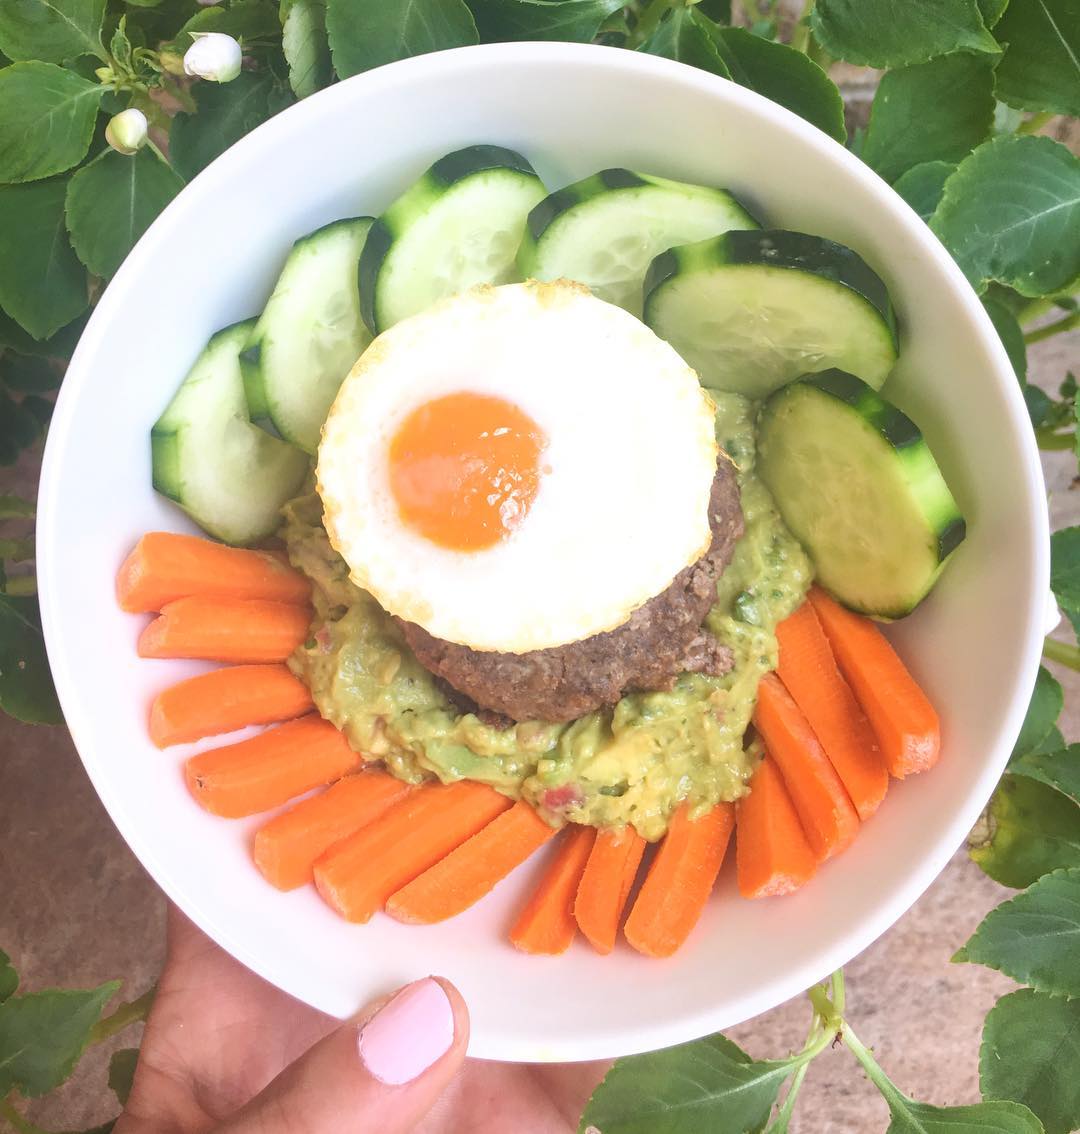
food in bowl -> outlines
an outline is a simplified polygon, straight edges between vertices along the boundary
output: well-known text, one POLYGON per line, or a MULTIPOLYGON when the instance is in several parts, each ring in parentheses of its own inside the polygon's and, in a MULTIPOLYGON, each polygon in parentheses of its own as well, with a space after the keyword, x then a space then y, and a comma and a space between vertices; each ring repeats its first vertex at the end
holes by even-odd
POLYGON ((918 428, 876 393, 899 349, 886 287, 854 251, 812 235, 764 229, 727 193, 611 169, 545 198, 525 158, 496 147, 474 147, 440 160, 380 218, 334 224, 297 243, 262 318, 216 335, 153 431, 154 481, 210 533, 250 545, 280 529, 288 553, 234 549, 161 533, 146 536, 120 574, 122 606, 161 612, 139 639, 143 657, 203 657, 240 664, 166 690, 151 710, 155 741, 189 740, 243 724, 288 722, 248 740, 191 757, 185 771, 196 800, 225 817, 267 811, 324 784, 334 785, 269 821, 255 840, 255 862, 282 889, 311 882, 344 917, 363 922, 381 908, 404 921, 435 921, 461 911, 567 826, 548 872, 509 937, 526 951, 561 951, 578 927, 601 953, 612 949, 647 842, 660 842, 623 931, 639 952, 668 956, 688 936, 711 890, 734 828, 739 889, 750 898, 790 892, 851 843, 894 777, 931 767, 939 754, 936 713, 867 615, 901 617, 924 597, 963 535, 963 521, 918 428), (341 359, 374 333, 346 378, 341 359), (315 491, 298 489, 317 450, 315 491), (513 282, 515 262, 546 278, 513 282))

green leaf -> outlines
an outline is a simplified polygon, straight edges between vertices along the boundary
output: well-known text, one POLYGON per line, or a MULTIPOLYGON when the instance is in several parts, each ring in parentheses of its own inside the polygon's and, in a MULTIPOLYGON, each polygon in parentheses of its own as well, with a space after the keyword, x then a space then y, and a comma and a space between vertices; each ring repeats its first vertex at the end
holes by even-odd
POLYGON ((1008 6, 1010 0, 978 0, 979 9, 985 24, 988 28, 994 27, 998 22, 1008 6))
POLYGON ((1012 754, 1011 761, 1037 749, 1048 737, 1062 711, 1064 703, 1064 695, 1061 685, 1045 667, 1040 666, 1027 712, 1012 754))
POLYGON ((886 1134, 982 1134, 1044 1134, 1043 1125, 1028 1107, 1014 1101, 988 1101, 973 1105, 949 1107, 939 1107, 904 1099, 904 1105, 893 1107, 890 1100, 891 1121, 886 1134))
POLYGON ((267 0, 238 0, 229 7, 217 6, 203 8, 184 23, 172 42, 172 46, 181 55, 194 43, 192 33, 223 33, 245 42, 260 39, 275 38, 282 32, 277 8, 267 0))
POLYGON ((997 37, 1006 47, 996 73, 997 97, 1011 106, 1032 111, 1045 111, 1074 116, 1080 115, 1080 0, 1012 0, 997 30, 997 37))
POLYGON ((983 1096, 1014 1099, 1026 1105, 1042 1120, 1047 1134, 1067 1134, 1080 1124, 1080 1023, 1080 1001, 1055 998, 1031 989, 1022 989, 1000 998, 985 1019, 980 1057, 980 1083, 983 1096))
POLYGON ((1027 366, 1026 347, 1022 329, 1013 311, 998 298, 984 294, 982 302, 1008 355, 1016 375, 1022 386, 1026 383, 1027 366))
POLYGON ((523 40, 551 40, 589 43, 597 34, 607 18, 623 8, 625 0, 474 0, 470 4, 481 40, 488 42, 523 40))
POLYGON ((1014 774, 1028 777, 1052 787, 1080 805, 1080 744, 1059 747, 1049 751, 1030 751, 1009 764, 1009 771, 1014 774))
POLYGON ((1044 137, 999 136, 980 146, 962 162, 946 184, 944 195, 929 224, 978 290, 989 280, 1004 282, 1025 296, 1040 296, 1063 290, 1080 274, 1080 159, 1059 143, 1044 137))
POLYGON ((958 162, 991 134, 994 111, 992 60, 985 56, 959 53, 887 72, 882 78, 874 98, 861 158, 890 183, 914 166, 928 161, 958 162))
POLYGON ((66 198, 67 225, 75 251, 91 272, 106 279, 111 277, 150 224, 183 187, 183 180, 149 146, 128 157, 109 148, 71 177, 66 198))
POLYGON ((731 75, 719 52, 717 45, 704 19, 696 16, 692 9, 677 8, 659 26, 647 42, 640 48, 643 52, 675 60, 730 79, 731 75))
POLYGON ((228 84, 198 83, 192 92, 199 112, 175 116, 170 136, 170 155, 173 167, 185 180, 189 180, 238 140, 272 115, 272 105, 277 93, 275 77, 268 71, 255 72, 244 71, 228 84))
POLYGON ((896 67, 921 62, 955 51, 972 51, 996 55, 1001 49, 986 28, 976 0, 906 0, 899 4, 892 0, 817 0, 811 18, 811 27, 816 38, 829 54, 851 63, 882 67, 896 67))
POLYGON ((283 23, 282 47, 289 69, 290 85, 297 98, 303 98, 328 85, 332 78, 332 70, 326 30, 326 17, 325 0, 293 0, 283 23))
POLYGON ((41 426, 29 407, 21 403, 15 402, 5 390, 0 389, 0 465, 12 465, 21 452, 39 440, 41 435, 41 426))
POLYGON ((984 845, 971 849, 971 857, 987 875, 1004 885, 1021 889, 1055 869, 1080 866, 1080 808, 1061 793, 1026 776, 1006 774, 996 790, 989 806, 990 838, 984 845))
POLYGON ((0 1098, 16 1087, 24 1095, 35 1097, 52 1090, 67 1078, 81 1054, 104 1005, 119 988, 119 982, 111 982, 91 990, 50 990, 9 999, 0 1006, 0 1098))
POLYGON ((110 1088, 116 1095, 121 1105, 126 1106, 131 1089, 137 1064, 139 1053, 138 1048, 128 1048, 115 1051, 110 1058, 108 1076, 108 1084, 110 1088))
POLYGON ((37 394, 49 392, 59 387, 64 374, 64 369, 48 358, 39 356, 25 356, 7 352, 0 360, 0 377, 7 388, 18 393, 37 394))
POLYGON ((1080 525, 1054 531, 1050 539, 1051 557, 1051 588, 1062 611, 1070 620, 1076 632, 1080 636, 1080 525))
POLYGON ((0 495, 0 520, 16 518, 33 518, 36 512, 35 505, 30 501, 14 495, 0 495))
POLYGON ((781 1061, 754 1061, 732 1042, 719 1034, 664 1050, 617 1060, 589 1101, 581 1119, 580 1132, 594 1126, 605 1134, 690 1134, 699 1130, 711 1134, 739 1134, 764 1127, 780 1088, 798 1064, 798 1057, 781 1061))
POLYGON ((12 964, 9 956, 0 948, 0 1005, 16 992, 18 985, 18 975, 12 964))
POLYGON ((85 326, 86 317, 80 317, 71 322, 47 339, 40 341, 30 336, 17 322, 0 309, 0 346, 7 347, 21 355, 70 358, 85 326))
MULTIPOLYGON (((62 723, 62 717, 52 681, 45 652, 36 597, 15 596, 0 594, 0 710, 26 723, 45 724, 62 723)), ((3 1059, 0 1057, 0 1080, 3 1073, 3 1059)), ((0 1097, 5 1093, 0 1086, 0 1097)))
POLYGON ((30 185, 0 186, 0 306, 34 338, 46 339, 86 309, 89 301, 86 273, 69 245, 64 217, 65 178, 30 185))
POLYGON ((710 19, 721 24, 730 24, 732 17, 732 11, 731 0, 699 0, 697 7, 699 12, 710 19))
POLYGON ((1041 878, 1016 897, 999 905, 989 913, 966 944, 953 957, 954 961, 981 964, 999 971, 1019 982, 1051 995, 1074 996, 1080 994, 1080 868, 1053 872, 1041 878))
POLYGON ((33 60, 58 63, 87 54, 105 58, 101 42, 101 31, 106 0, 4 0, 0 7, 0 49, 12 61, 33 60))
POLYGON ((711 30, 715 44, 734 81, 788 108, 840 142, 846 139, 843 102, 837 87, 823 70, 803 53, 786 45, 760 38, 741 28, 721 28, 713 26, 711 30))
POLYGON ((70 168, 82 160, 89 148, 103 88, 66 69, 48 63, 24 62, 0 70, 0 182, 23 182, 41 179, 70 168))
POLYGON ((940 201, 947 180, 957 167, 949 162, 933 161, 916 165, 909 169, 894 182, 893 188, 920 216, 923 220, 928 222, 940 201))
POLYGON ((464 0, 328 0, 326 20, 333 63, 338 76, 344 78, 390 62, 435 51, 474 44, 479 41, 476 25, 464 0))

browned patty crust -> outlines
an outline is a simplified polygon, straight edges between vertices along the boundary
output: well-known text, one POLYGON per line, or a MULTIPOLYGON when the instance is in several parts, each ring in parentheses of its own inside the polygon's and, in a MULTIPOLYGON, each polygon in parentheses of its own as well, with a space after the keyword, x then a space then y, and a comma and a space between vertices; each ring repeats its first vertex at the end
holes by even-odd
POLYGON ((730 652, 701 625, 716 596, 716 582, 730 561, 735 543, 743 531, 743 518, 733 466, 721 456, 710 498, 711 545, 702 557, 677 575, 668 588, 638 608, 620 627, 566 645, 519 654, 481 651, 435 638, 416 624, 400 621, 406 640, 422 665, 480 707, 516 721, 530 720, 569 721, 600 707, 614 705, 626 692, 670 690, 680 672, 698 672, 720 676, 734 664, 730 652))

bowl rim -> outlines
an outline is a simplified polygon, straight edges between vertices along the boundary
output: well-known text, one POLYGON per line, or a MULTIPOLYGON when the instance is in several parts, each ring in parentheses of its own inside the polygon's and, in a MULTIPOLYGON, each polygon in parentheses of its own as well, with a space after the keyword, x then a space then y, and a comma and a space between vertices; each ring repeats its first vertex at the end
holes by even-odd
MULTIPOLYGON (((983 346, 996 361, 992 378, 1002 389, 1022 459, 1023 491, 1041 537, 1027 551, 1034 581, 1049 589, 1049 521, 1040 461, 1020 388, 1004 349, 978 297, 948 252, 918 215, 865 164, 828 135, 789 110, 733 82, 674 61, 624 49, 585 44, 537 41, 469 46, 401 60, 352 77, 300 101, 251 131, 192 180, 157 218, 126 258, 94 309, 74 353, 56 403, 42 462, 37 525, 39 599, 46 650, 65 720, 89 778, 116 827, 156 884, 192 921, 253 972, 306 1003, 303 982, 289 969, 247 947, 211 915, 158 857, 151 840, 144 840, 128 814, 128 805, 111 786, 106 764, 89 740, 89 727, 68 662, 58 611, 64 573, 61 534, 53 519, 63 487, 65 441, 78 426, 75 412, 80 388, 88 382, 96 349, 123 312, 124 297, 151 268, 158 255, 169 256, 165 243, 173 217, 197 202, 209 205, 251 157, 277 147, 279 134, 315 124, 334 114, 336 104, 361 88, 385 96, 420 79, 428 83, 466 68, 540 64, 592 69, 598 78, 648 76, 727 103, 735 114, 743 110, 812 144, 818 157, 856 180, 908 229, 908 254, 930 259, 972 319, 983 346)), ((1027 628, 1003 730, 945 830, 920 853, 919 866, 858 923, 837 936, 832 945, 746 992, 721 1009, 707 1003, 674 1021, 644 1021, 616 1044, 621 1054, 660 1048, 701 1036, 768 1011, 805 990, 851 960, 887 931, 931 885, 966 837, 996 785, 1022 723, 1041 658, 1043 594, 1032 594, 1027 628)), ((470 1041, 470 1056, 507 1061, 536 1061, 538 1048, 522 1036, 489 1032, 470 1041)), ((575 1061, 610 1057, 613 1047, 609 1031, 569 1037, 550 1058, 575 1061)))

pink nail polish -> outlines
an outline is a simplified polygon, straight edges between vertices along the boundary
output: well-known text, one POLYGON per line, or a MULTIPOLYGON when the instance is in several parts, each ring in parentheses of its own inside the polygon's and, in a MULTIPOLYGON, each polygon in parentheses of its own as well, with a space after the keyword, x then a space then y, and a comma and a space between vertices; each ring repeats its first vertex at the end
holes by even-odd
POLYGON ((449 1050, 454 1040, 454 1019, 452 1006, 442 986, 433 979, 427 978, 406 987, 394 996, 361 1030, 359 1038, 359 1054, 369 1073, 384 1084, 396 1086, 410 1082, 424 1072, 449 1050))

